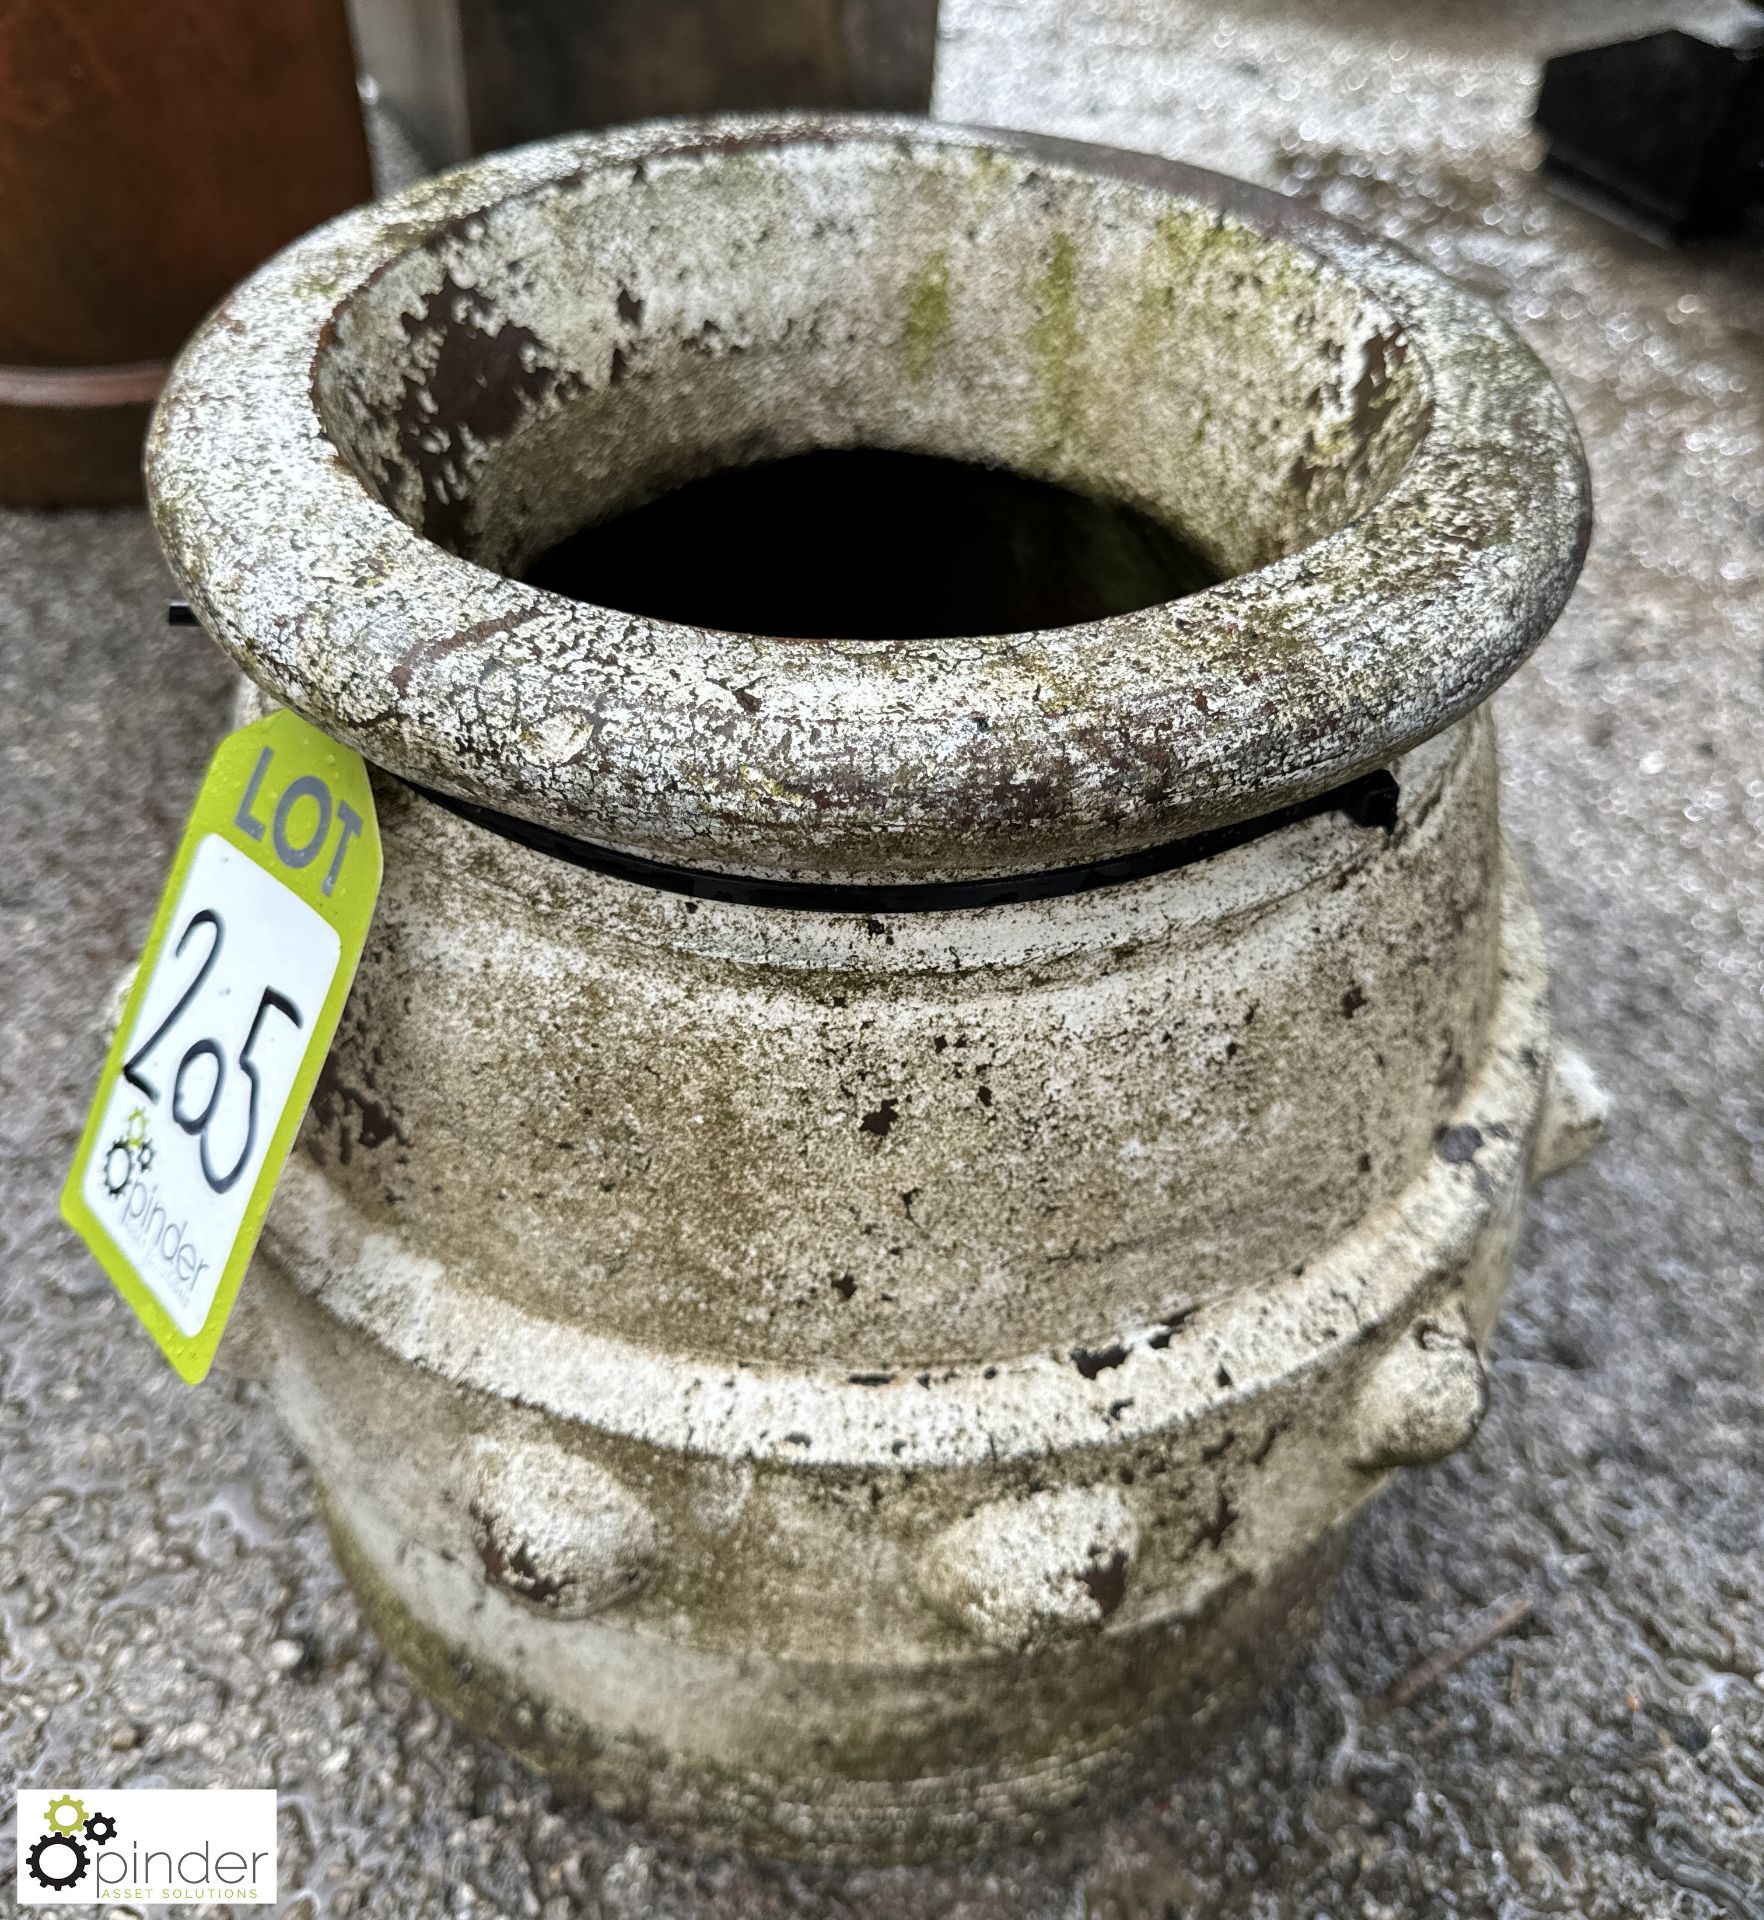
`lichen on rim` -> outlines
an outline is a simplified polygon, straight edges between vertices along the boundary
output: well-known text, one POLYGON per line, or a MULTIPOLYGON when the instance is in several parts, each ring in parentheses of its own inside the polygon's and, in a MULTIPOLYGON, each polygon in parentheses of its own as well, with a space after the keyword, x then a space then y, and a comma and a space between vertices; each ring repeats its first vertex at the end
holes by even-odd
MULTIPOLYGON (((1588 530, 1586 473, 1573 425, 1546 372, 1487 309, 1404 256, 1276 195, 1172 162, 1031 136, 892 119, 805 116, 653 125, 574 138, 480 161, 312 234, 249 280, 195 337, 173 375, 150 438, 149 478, 161 540, 203 622, 259 684, 394 773, 601 846, 713 872, 837 882, 941 880, 1020 874, 1134 851, 1304 799, 1395 756, 1485 699, 1549 628, 1574 581, 1588 530), (1083 626, 948 642, 793 641, 670 625, 561 600, 434 545, 380 501, 326 430, 313 391, 313 360, 355 293, 430 244, 469 245, 499 209, 669 167, 696 167, 713 203, 733 169, 760 195, 834 157, 813 190, 836 209, 847 154, 875 171, 995 155, 974 173, 988 199, 1083 184, 1193 210, 1336 276, 1398 323, 1429 413, 1391 482, 1325 536, 1178 602, 1083 626)), ((1303 459, 1352 460, 1341 433, 1376 423, 1395 341, 1388 320, 1368 329, 1361 386, 1303 459)), ((1037 265, 1061 298, 1031 344, 1044 357, 1081 326, 1070 253, 1050 220, 1037 265)), ((542 365, 535 342, 512 334, 509 359, 535 394, 567 386, 578 370, 542 365)), ((1054 370, 1040 431, 1062 431, 1076 403, 1070 360, 1054 370)), ((912 337, 920 367, 948 335, 947 290, 936 341, 912 337)), ((1309 491, 1311 471, 1294 463, 1291 489, 1309 491)))

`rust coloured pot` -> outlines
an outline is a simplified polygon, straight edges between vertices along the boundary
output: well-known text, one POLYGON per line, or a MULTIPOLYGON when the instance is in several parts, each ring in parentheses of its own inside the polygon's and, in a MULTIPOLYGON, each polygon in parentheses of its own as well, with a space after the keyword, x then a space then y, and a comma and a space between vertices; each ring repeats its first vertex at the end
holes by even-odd
POLYGON ((144 428, 176 347, 222 292, 281 245, 370 192, 369 160, 343 0, 159 0, 147 7, 130 0, 14 0, 0 20, 0 504, 22 506, 94 505, 139 499, 144 428))

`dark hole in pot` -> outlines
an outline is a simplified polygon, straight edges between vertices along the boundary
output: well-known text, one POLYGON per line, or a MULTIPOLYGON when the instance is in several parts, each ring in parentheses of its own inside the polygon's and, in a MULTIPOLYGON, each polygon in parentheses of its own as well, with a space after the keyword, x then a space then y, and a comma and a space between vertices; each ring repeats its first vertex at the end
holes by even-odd
POLYGON ((783 637, 914 638, 1020 632, 1078 624, 1155 605, 1208 586, 1222 576, 1174 530, 1131 507, 981 464, 908 452, 853 449, 816 451, 713 473, 575 534, 540 555, 526 573, 531 583, 581 601, 673 622, 783 637))

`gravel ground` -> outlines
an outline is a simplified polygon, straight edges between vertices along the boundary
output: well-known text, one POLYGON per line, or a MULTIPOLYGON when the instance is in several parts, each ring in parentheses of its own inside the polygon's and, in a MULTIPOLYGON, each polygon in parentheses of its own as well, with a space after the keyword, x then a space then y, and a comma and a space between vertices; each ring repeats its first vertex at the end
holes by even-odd
POLYGON ((1580 591, 1544 652, 1500 696, 1510 828, 1530 861, 1553 944, 1561 1025, 1597 1063, 1618 1104, 1611 1146, 1539 1196, 1492 1362, 1495 1407, 1469 1456, 1396 1486, 1373 1511, 1313 1658, 1213 1765, 1050 1851, 952 1869, 831 1876, 681 1849, 562 1798, 425 1705, 367 1635, 321 1541, 308 1483, 255 1388, 178 1385, 55 1216, 54 1197, 96 1071, 101 1005, 137 946, 229 689, 220 656, 161 621, 166 582, 141 514, 0 515, 0 807, 11 852, 0 874, 8 989, 0 1016, 0 1790, 17 1781, 280 1787, 284 1915, 963 1916, 965 1920, 1501 1915, 1764 1917, 1764 1208, 1764 755, 1764 265, 1756 255, 1659 253, 1542 192, 1524 119, 1538 51, 1692 7, 1241 0, 1229 13, 1180 0, 946 0, 939 112, 1157 149, 1263 180, 1394 237, 1495 301, 1559 373, 1588 438, 1600 523, 1580 591), (1449 1648, 1467 1656, 1431 1679, 1422 1664, 1449 1648))

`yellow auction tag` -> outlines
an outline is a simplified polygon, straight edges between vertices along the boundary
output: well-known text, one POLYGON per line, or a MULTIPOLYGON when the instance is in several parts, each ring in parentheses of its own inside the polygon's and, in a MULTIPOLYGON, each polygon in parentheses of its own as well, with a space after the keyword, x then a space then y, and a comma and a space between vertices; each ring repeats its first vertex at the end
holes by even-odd
POLYGON ((370 924, 381 877, 381 848, 367 771, 360 756, 283 710, 228 736, 217 748, 182 838, 62 1196, 62 1210, 186 1382, 207 1374, 279 1176, 332 1039, 370 924))

